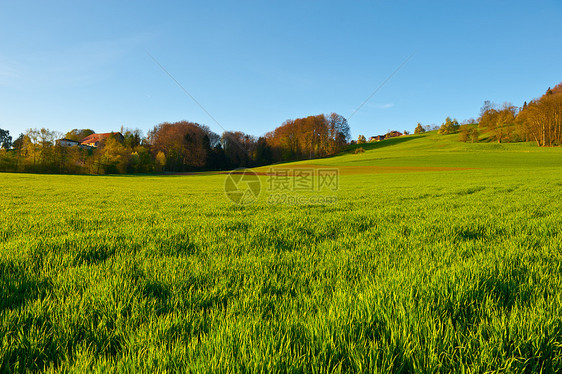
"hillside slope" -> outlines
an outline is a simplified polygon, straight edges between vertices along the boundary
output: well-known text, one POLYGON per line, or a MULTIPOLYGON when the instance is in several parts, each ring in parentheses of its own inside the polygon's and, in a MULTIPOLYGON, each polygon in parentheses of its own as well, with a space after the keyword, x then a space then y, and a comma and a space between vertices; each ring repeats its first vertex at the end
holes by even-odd
POLYGON ((446 135, 438 135, 435 130, 424 134, 403 136, 378 142, 350 146, 347 151, 337 156, 321 159, 301 161, 283 165, 294 165, 311 164, 325 166, 379 166, 390 167, 394 166, 407 167, 452 167, 475 168, 520 168, 557 167, 562 165, 562 148, 558 147, 549 148, 545 147, 538 147, 533 143, 492 143, 488 142, 470 143, 463 143, 458 141, 458 134, 446 135), (364 148, 364 153, 354 154, 356 148, 364 148))

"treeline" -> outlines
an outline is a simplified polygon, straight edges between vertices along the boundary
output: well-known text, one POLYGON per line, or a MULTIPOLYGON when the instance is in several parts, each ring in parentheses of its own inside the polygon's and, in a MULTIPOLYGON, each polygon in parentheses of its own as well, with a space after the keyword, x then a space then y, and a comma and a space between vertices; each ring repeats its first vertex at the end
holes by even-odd
POLYGON ((265 141, 271 148, 273 158, 279 160, 297 160, 323 157, 339 153, 348 143, 350 136, 350 130, 346 119, 340 115, 333 113, 328 116, 324 115, 311 116, 294 120, 289 120, 272 132, 266 134, 265 141))
POLYGON ((545 146, 562 145, 562 82, 552 89, 547 90, 546 94, 539 98, 531 101, 529 104, 525 103, 522 109, 518 114, 516 119, 522 135, 527 141, 532 140, 536 142, 538 146, 545 146))
MULTIPOLYGON (((485 101, 480 111, 478 119, 469 119, 460 124, 456 120, 449 117, 439 128, 438 133, 443 134, 459 133, 459 141, 468 142, 488 141, 501 143, 512 142, 523 142, 530 141, 535 142, 539 146, 562 146, 562 82, 553 88, 549 88, 543 96, 524 103, 521 108, 507 102, 500 106, 489 101, 485 101)), ((425 132, 418 123, 415 133, 425 132)))
POLYGON ((488 139, 499 143, 506 142, 533 141, 539 146, 557 146, 562 145, 562 82, 555 87, 547 90, 544 95, 529 102, 525 102, 520 109, 510 103, 504 103, 501 107, 487 101, 483 104, 478 120, 478 128, 481 133, 488 135, 488 139))
MULTIPOLYGON (((0 129, 0 171, 88 174, 179 172, 214 170, 228 170, 240 167, 253 167, 284 161, 291 161, 329 156, 340 152, 348 143, 350 130, 346 120, 340 115, 333 113, 329 115, 319 115, 287 121, 273 131, 260 138, 237 131, 233 132, 226 131, 220 136, 206 126, 186 121, 157 124, 144 138, 140 130, 121 129, 121 133, 115 133, 102 140, 96 148, 66 147, 56 141, 63 135, 47 129, 30 129, 13 140, 7 131, 0 129)), ((65 134, 64 138, 78 141, 95 132, 90 129, 75 129, 65 134)))
MULTIPOLYGON (((117 136, 110 136, 97 148, 87 149, 76 146, 70 147, 65 147, 56 142, 63 134, 44 128, 40 129, 29 129, 0 151, 0 171, 51 173, 92 174, 138 172, 150 172, 154 170, 154 165, 148 147, 144 144, 139 130, 125 130, 123 139, 117 136)), ((95 132, 89 129, 75 129, 66 134, 65 138, 78 141, 95 132)))

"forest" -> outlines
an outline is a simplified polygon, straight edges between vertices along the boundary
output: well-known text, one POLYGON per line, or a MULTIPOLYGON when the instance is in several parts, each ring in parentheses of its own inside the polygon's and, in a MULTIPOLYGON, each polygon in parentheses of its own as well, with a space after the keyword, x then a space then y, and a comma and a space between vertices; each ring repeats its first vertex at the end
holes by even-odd
MULTIPOLYGON (((144 136, 139 129, 122 129, 103 140, 95 147, 63 146, 58 140, 64 135, 47 129, 29 129, 13 140, 8 131, 0 129, 0 171, 19 172, 85 174, 108 174, 205 171, 210 170, 230 170, 235 168, 260 166, 285 161, 293 161, 330 156, 341 152, 348 143, 350 135, 349 125, 343 116, 333 113, 328 115, 323 114, 285 121, 281 126, 261 137, 257 137, 238 131, 225 131, 219 136, 207 126, 187 121, 158 124, 144 136)), ((74 129, 65 134, 63 138, 78 142, 95 132, 90 129, 74 129)))

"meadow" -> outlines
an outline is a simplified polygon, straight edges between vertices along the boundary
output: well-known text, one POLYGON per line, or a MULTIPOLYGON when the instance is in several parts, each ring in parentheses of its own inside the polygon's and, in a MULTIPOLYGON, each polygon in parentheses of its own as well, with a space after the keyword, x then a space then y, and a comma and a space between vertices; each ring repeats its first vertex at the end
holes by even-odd
MULTIPOLYGON (((0 372, 290 372, 334 373, 487 372, 562 372, 562 148, 537 148, 530 144, 457 143, 455 137, 427 134, 362 145, 366 152, 313 161, 314 165, 341 169, 336 204, 269 205, 266 190, 252 206, 235 206, 223 194, 225 175, 82 176, 56 175, 0 174, 0 372)), ((267 176, 260 177, 266 187, 267 176)))

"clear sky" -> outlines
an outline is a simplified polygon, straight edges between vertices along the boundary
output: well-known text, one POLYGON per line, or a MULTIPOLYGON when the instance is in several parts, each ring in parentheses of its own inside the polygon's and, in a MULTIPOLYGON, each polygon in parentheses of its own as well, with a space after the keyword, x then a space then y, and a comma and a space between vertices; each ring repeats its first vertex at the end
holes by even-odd
POLYGON ((91 128, 98 132, 117 131, 122 127, 139 128, 145 133, 160 122, 186 120, 208 125, 216 132, 239 130, 259 136, 292 118, 335 112, 348 118, 409 55, 415 54, 349 121, 354 139, 359 134, 370 136, 392 129, 412 131, 417 123, 440 124, 448 115, 461 120, 476 116, 484 100, 509 101, 519 106, 562 81, 562 2, 558 0, 506 1, 260 1, 57 1, 1 0, 0 5, 0 128, 8 129, 13 137, 31 127, 66 132, 74 128, 91 128), (215 122, 158 67, 148 53, 154 56, 170 73, 220 124, 215 122))

